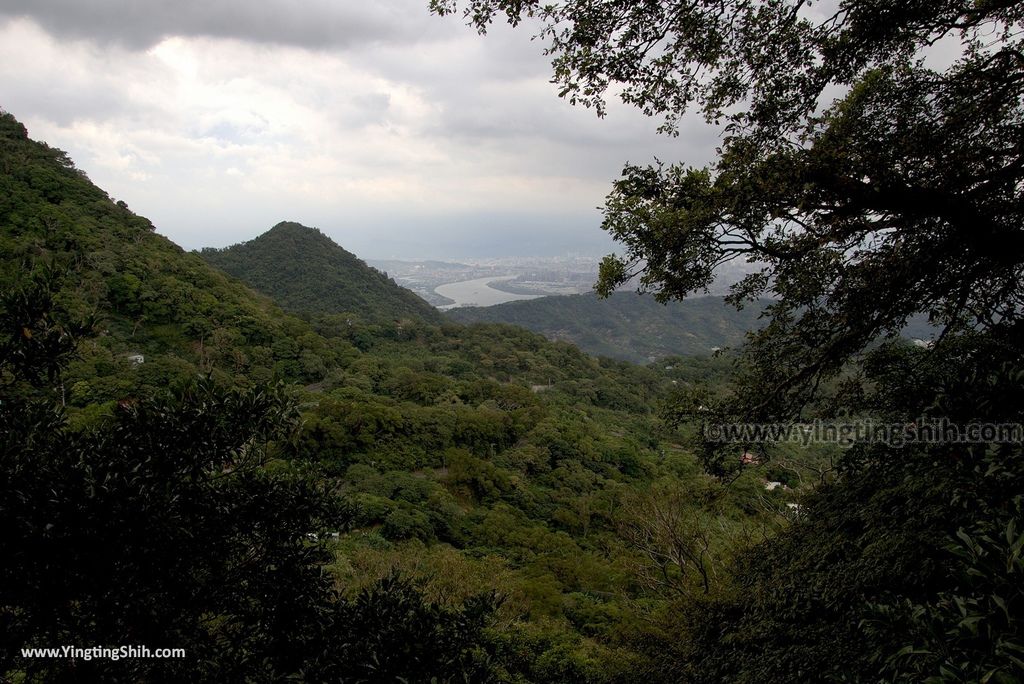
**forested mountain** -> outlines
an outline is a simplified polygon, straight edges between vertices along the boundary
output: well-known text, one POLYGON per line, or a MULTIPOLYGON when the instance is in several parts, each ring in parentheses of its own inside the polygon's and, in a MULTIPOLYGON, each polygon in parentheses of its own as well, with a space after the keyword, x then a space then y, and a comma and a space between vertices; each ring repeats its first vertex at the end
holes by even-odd
POLYGON ((23 126, 6 113, 0 120, 4 165, 0 183, 0 216, 4 226, 0 239, 0 286, 9 292, 24 284, 31 273, 45 266, 58 274, 55 302, 69 319, 97 319, 92 333, 79 340, 77 355, 67 372, 63 400, 70 406, 92 407, 96 402, 145 395, 203 371, 246 384, 282 377, 310 377, 345 354, 349 346, 325 341, 295 317, 284 315, 274 303, 155 233, 153 225, 93 185, 62 151, 29 140, 23 126), (142 355, 144 363, 134 367, 130 355, 142 355))
POLYGON ((649 681, 656 668, 637 646, 645 638, 635 606, 671 608, 665 597, 701 585, 755 533, 773 533, 789 524, 785 506, 798 490, 772 493, 769 507, 751 507, 765 474, 752 471, 729 487, 702 473, 685 435, 659 419, 655 408, 676 389, 722 375, 722 365, 697 360, 675 363, 672 372, 595 359, 517 327, 433 325, 420 319, 374 321, 331 313, 302 320, 155 233, 151 224, 95 187, 63 152, 30 140, 23 126, 4 113, 0 128, 0 511, 0 674, 30 680, 74 676, 95 681, 269 681, 291 676, 306 680, 649 681), (643 542, 648 510, 662 496, 676 497, 718 556, 698 566, 659 567, 643 542), (189 655, 183 660, 89 661, 19 658, 20 647, 68 643, 180 645, 189 655), (669 588, 653 580, 668 571, 669 588))
POLYGON ((432 306, 337 244, 317 229, 290 222, 281 222, 255 239, 222 249, 206 248, 199 253, 206 261, 275 299, 282 306, 299 314, 354 314, 368 321, 391 321, 409 318, 417 318, 434 322, 440 321, 440 315, 432 306))
POLYGON ((737 346, 743 342, 745 334, 761 326, 759 317, 763 307, 752 305, 738 311, 719 297, 697 297, 661 305, 650 295, 639 295, 634 292, 616 292, 604 300, 593 294, 552 296, 485 307, 461 307, 447 312, 450 317, 459 322, 489 322, 515 324, 542 334, 548 338, 572 342, 588 353, 640 363, 675 355, 707 355, 720 348, 737 346))

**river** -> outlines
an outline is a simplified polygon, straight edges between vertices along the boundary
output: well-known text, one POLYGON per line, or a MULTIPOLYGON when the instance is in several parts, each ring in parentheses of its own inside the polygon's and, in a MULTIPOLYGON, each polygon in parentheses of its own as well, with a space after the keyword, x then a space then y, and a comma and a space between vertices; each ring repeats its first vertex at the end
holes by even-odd
POLYGON ((526 295, 509 293, 489 287, 489 283, 514 279, 518 276, 510 275, 506 276, 491 276, 441 285, 433 289, 436 293, 453 300, 455 303, 437 307, 443 310, 466 306, 489 306, 511 301, 534 299, 543 295, 526 295))

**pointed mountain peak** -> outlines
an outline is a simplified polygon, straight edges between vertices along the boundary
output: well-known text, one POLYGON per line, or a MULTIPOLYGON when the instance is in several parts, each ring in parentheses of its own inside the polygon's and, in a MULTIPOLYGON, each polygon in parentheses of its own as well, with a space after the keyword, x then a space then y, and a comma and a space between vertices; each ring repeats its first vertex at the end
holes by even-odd
POLYGON ((203 249, 200 255, 211 264, 227 272, 274 299, 284 308, 299 313, 316 315, 322 314, 352 313, 366 320, 376 321, 415 318, 436 322, 441 320, 440 312, 412 292, 399 286, 384 274, 374 269, 319 230, 296 222, 282 221, 252 240, 222 249, 203 249))

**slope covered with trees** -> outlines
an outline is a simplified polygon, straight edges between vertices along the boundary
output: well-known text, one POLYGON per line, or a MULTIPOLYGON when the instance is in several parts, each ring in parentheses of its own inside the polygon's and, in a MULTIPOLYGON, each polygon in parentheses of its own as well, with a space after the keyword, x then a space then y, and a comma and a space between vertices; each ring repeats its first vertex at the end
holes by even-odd
POLYGON ((472 656, 488 607, 450 609, 427 602, 417 589, 395 579, 343 596, 322 569, 334 556, 309 536, 345 527, 354 515, 323 483, 292 468, 267 468, 287 448, 300 418, 293 390, 267 382, 315 378, 353 350, 349 343, 328 341, 266 300, 153 232, 152 225, 92 185, 61 151, 29 140, 25 128, 6 112, 0 116, 0 458, 0 673, 20 681, 268 681, 291 675, 315 679, 456 676, 479 671, 472 656), (140 660, 21 658, 21 648, 131 644, 186 649, 184 659, 140 660))
MULTIPOLYGON (((680 601, 651 657, 682 680, 741 682, 836 681, 1018 682, 1024 680, 1022 454, 1024 339, 1024 154, 1024 5, 1019 2, 844 0, 827 8, 800 0, 613 3, 587 1, 432 0, 442 15, 462 8, 466 22, 483 33, 494 20, 537 26, 562 96, 603 113, 608 92, 662 121, 661 131, 677 133, 688 111, 725 126, 717 157, 703 169, 679 164, 627 165, 606 199, 603 226, 624 248, 603 261, 598 291, 607 294, 634 278, 663 300, 681 299, 708 286, 721 264, 745 259, 762 266, 733 289, 734 301, 772 300, 766 323, 745 346, 731 387, 716 396, 694 395, 676 404, 676 415, 707 426, 742 423, 789 425, 815 418, 851 426, 889 425, 888 434, 863 434, 838 463, 840 477, 805 503, 799 524, 735 564, 733 590, 698 602, 680 601), (929 349, 913 349, 895 339, 910 318, 924 315, 943 332, 929 349)), ((727 479, 738 467, 713 430, 706 432, 701 456, 708 471, 727 479)), ((769 456, 774 439, 758 439, 769 456)))
POLYGON ((542 297, 538 299, 506 303, 488 307, 464 307, 451 310, 447 315, 459 322, 496 322, 517 325, 542 334, 548 338, 572 342, 590 354, 643 363, 668 356, 687 355, 708 355, 720 348, 739 346, 744 341, 746 333, 755 330, 760 325, 759 318, 763 305, 756 304, 739 311, 727 305, 721 297, 703 297, 665 304, 657 302, 654 297, 628 292, 617 292, 603 299, 592 294, 542 297))
POLYGON ((667 682, 1018 682, 1024 679, 1024 455, 1018 430, 1024 419, 1021 221, 1024 11, 1014 2, 842 2, 831 17, 816 17, 803 2, 644 2, 473 0, 466 17, 483 30, 499 14, 513 23, 539 16, 564 95, 595 106, 609 86, 672 128, 691 104, 730 124, 719 158, 708 168, 628 166, 607 201, 605 226, 626 248, 602 266, 604 293, 634 276, 666 301, 700 290, 723 261, 753 257, 764 269, 738 286, 735 299, 771 298, 767 321, 738 357, 668 360, 642 367, 593 357, 520 328, 318 313, 299 319, 152 233, 148 224, 92 186, 61 152, 31 141, 12 117, 0 117, 0 256, 0 675, 16 680, 667 682), (82 662, 19 657, 22 645, 138 642, 189 648, 184 661, 82 662), (772 433, 737 442, 717 438, 725 426, 769 424, 802 439, 807 420, 888 428, 846 445, 802 447, 772 433), (929 349, 906 344, 897 333, 913 315, 926 315, 945 332, 929 349), (959 44, 961 57, 938 70, 921 59, 921 49, 947 39, 959 44))
POLYGON ((799 489, 764 495, 763 472, 752 470, 728 486, 701 472, 686 435, 659 419, 657 405, 677 389, 722 377, 721 362, 676 361, 671 371, 598 360, 518 327, 438 325, 415 319, 371 321, 340 313, 298 318, 155 233, 151 225, 95 187, 60 151, 30 140, 23 126, 6 113, 0 119, 0 222, 3 242, 0 276, 0 674, 30 681, 274 681, 289 677, 311 681, 650 681, 655 663, 643 654, 648 615, 676 594, 704 593, 720 586, 728 558, 791 523, 785 507, 799 489), (81 660, 21 658, 21 647, 97 643, 186 648, 182 660, 81 660), (667 529, 646 528, 653 491, 670 495, 681 513, 667 529), (666 563, 665 549, 672 543, 687 552, 666 563))
POLYGON ((384 274, 371 267, 316 229, 291 222, 281 222, 255 239, 222 249, 207 248, 200 251, 202 258, 219 269, 236 277, 255 289, 270 296, 282 306, 298 314, 352 314, 369 321, 391 321, 412 318, 435 322, 441 321, 439 312, 412 292, 398 285, 384 274))

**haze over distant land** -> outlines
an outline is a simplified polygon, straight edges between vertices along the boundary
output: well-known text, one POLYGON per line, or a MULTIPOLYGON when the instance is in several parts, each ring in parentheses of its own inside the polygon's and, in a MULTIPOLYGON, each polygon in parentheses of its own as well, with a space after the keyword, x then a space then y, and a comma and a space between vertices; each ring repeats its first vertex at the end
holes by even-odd
POLYGON ((454 18, 431 17, 425 0, 392 0, 370 3, 307 2, 300 13, 286 0, 256 3, 187 1, 142 9, 112 0, 10 0, 0 4, 0 106, 24 121, 32 136, 66 150, 96 183, 152 221, 160 232, 187 249, 225 246, 254 238, 253 228, 286 219, 317 227, 363 259, 461 259, 502 256, 604 255, 614 247, 600 228, 600 204, 625 162, 680 161, 702 164, 713 156, 717 133, 696 119, 675 139, 655 134, 656 122, 613 102, 605 120, 559 99, 548 80, 549 64, 527 32, 496 25, 485 41, 454 18))

